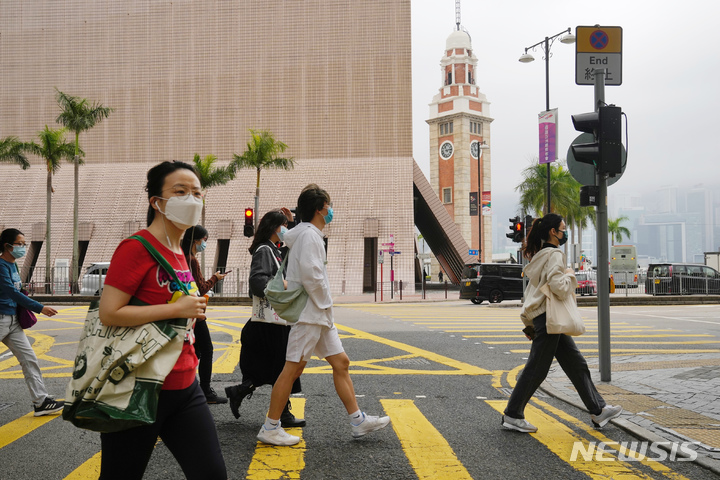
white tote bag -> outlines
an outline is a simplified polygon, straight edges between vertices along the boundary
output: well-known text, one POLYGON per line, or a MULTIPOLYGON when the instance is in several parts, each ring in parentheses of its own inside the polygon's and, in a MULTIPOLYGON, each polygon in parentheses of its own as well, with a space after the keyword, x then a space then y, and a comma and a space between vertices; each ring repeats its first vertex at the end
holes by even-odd
POLYGON ((575 297, 573 293, 563 298, 558 296, 551 291, 546 283, 539 289, 546 297, 546 330, 548 334, 565 334, 573 336, 578 336, 585 333, 585 327, 576 304, 575 297))

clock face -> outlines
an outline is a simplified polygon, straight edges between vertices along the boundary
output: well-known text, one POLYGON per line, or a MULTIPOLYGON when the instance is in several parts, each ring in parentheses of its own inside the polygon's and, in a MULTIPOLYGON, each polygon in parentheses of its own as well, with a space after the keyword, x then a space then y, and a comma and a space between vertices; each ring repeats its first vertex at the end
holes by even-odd
POLYGON ((480 154, 479 141, 475 140, 471 142, 470 147, 470 151, 472 158, 477 159, 479 158, 480 154))
POLYGON ((452 157, 454 150, 453 144, 450 141, 446 141, 441 144, 439 152, 441 157, 446 160, 452 157))

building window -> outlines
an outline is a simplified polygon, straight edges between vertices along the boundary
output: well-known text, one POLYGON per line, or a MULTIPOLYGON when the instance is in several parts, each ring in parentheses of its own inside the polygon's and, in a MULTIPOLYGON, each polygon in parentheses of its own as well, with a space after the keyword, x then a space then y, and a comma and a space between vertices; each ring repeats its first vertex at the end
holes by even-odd
POLYGON ((470 133, 481 135, 482 133, 482 123, 480 122, 472 122, 471 120, 470 125, 470 133))
POLYGON ((443 203, 446 204, 451 204, 452 202, 452 187, 447 187, 442 189, 443 195, 443 203))
POLYGON ((440 136, 443 136, 448 135, 453 133, 453 123, 452 121, 450 122, 440 123, 439 126, 439 130, 440 136))
POLYGON ((447 76, 446 80, 445 85, 449 85, 452 84, 452 73, 450 70, 447 72, 447 76))

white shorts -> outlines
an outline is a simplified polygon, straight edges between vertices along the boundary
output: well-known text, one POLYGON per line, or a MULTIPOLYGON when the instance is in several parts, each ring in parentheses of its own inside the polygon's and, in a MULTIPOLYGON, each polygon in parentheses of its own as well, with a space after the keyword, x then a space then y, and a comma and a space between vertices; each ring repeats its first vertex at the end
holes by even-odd
POLYGON ((322 325, 299 323, 292 325, 289 335, 286 356, 286 361, 295 362, 309 361, 313 354, 321 359, 338 354, 345 352, 344 351, 338 332, 335 326, 329 327, 322 325))

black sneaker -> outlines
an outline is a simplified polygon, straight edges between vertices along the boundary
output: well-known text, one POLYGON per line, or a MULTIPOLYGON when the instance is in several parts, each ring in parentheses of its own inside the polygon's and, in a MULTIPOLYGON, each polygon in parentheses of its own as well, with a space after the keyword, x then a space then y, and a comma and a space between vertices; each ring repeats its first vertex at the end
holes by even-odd
POLYGON ((205 391, 204 391, 206 398, 208 404, 223 404, 228 402, 228 399, 224 397, 218 396, 212 387, 210 387, 205 391))
POLYGON ((252 397, 252 394, 255 388, 251 383, 241 383, 240 385, 227 387, 225 388, 225 392, 229 400, 231 411, 236 419, 240 418, 239 409, 243 400, 247 397, 248 399, 252 397))
POLYGON ((64 406, 64 402, 56 400, 52 397, 46 396, 41 406, 37 407, 36 405, 34 408, 34 416, 38 416, 58 414, 61 412, 64 406))

